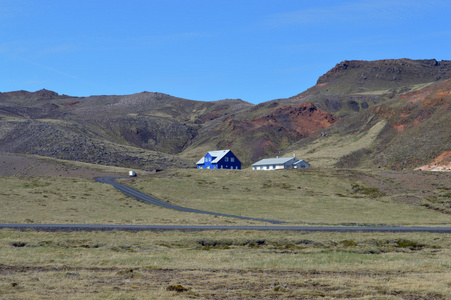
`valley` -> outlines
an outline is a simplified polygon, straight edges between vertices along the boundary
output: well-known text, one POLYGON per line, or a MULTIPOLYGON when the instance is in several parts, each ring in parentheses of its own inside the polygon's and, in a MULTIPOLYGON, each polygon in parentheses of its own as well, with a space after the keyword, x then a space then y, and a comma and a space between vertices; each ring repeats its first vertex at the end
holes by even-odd
MULTIPOLYGON (((398 226, 451 227, 451 65, 450 61, 394 59, 375 61, 343 61, 319 78, 316 85, 293 97, 254 104, 237 99, 202 102, 179 98, 156 92, 143 92, 130 95, 106 95, 74 97, 47 90, 0 92, 0 223, 59 224, 263 226, 264 221, 232 218, 223 215, 280 220, 294 226, 398 226), (166 203, 218 213, 206 215, 178 211, 137 201, 112 187, 95 181, 93 177, 121 177, 118 181, 166 203), (207 151, 229 148, 242 161, 243 170, 197 170, 194 165, 207 151), (253 171, 250 166, 259 159, 278 156, 289 157, 294 155, 309 162, 311 168, 270 171, 253 171), (127 177, 129 170, 136 170, 137 177, 127 177)), ((272 231, 132 232, 47 232, 0 229, 0 298, 5 299, 148 299, 301 299, 333 298, 338 299, 448 299, 450 294, 451 243, 447 233, 343 233, 272 231)))

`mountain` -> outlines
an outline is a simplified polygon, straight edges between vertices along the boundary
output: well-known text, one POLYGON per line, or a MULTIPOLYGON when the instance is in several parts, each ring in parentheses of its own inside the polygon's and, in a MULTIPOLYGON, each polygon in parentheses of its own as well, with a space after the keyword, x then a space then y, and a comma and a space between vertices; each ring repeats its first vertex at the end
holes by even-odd
POLYGON ((355 61, 344 61, 319 78, 317 85, 298 95, 292 97, 291 101, 309 101, 339 117, 339 121, 321 135, 318 133, 287 148, 288 152, 294 151, 312 153, 305 158, 338 167, 380 167, 390 169, 410 169, 434 162, 437 158, 446 157, 440 163, 445 169, 451 167, 450 160, 446 154, 451 148, 451 62, 447 61, 424 60, 416 61, 402 59, 369 62, 355 61), (327 153, 330 149, 329 144, 334 144, 332 153, 327 153))
POLYGON ((110 96, 72 97, 45 90, 41 90, 33 93, 24 91, 0 93, 0 151, 5 152, 41 155, 55 158, 110 165, 115 165, 153 169, 194 166, 199 157, 212 149, 233 149, 245 165, 266 155, 274 155, 285 147, 319 129, 330 125, 336 120, 332 115, 321 111, 311 104, 302 104, 295 107, 288 106, 276 109, 266 110, 238 99, 231 99, 209 102, 187 100, 160 93, 143 92, 138 94, 119 96, 110 96))
POLYGON ((170 167, 185 167, 192 166, 192 162, 174 155, 183 151, 195 136, 201 125, 211 119, 214 119, 252 105, 240 100, 226 100, 214 102, 204 102, 182 99, 159 93, 144 92, 137 94, 121 96, 94 96, 81 98, 62 95, 46 90, 41 90, 34 93, 23 91, 0 93, 0 151, 5 152, 40 155, 63 159, 109 165, 117 165, 150 169, 160 169, 170 167))
POLYGON ((369 61, 344 61, 338 64, 324 75, 320 76, 314 89, 310 89, 309 93, 346 95, 357 94, 378 94, 403 93, 413 89, 421 88, 426 83, 431 83, 451 78, 451 61, 438 61, 434 59, 428 60, 394 59, 385 59, 387 60, 369 61))
POLYGON ((343 61, 319 78, 316 86, 290 98, 273 100, 256 105, 237 99, 229 99, 207 102, 189 100, 160 93, 145 92, 129 95, 74 97, 44 90, 34 92, 20 91, 0 93, 0 152, 37 155, 107 165, 113 165, 150 170, 174 167, 194 167, 197 160, 208 151, 214 149, 232 149, 246 167, 260 158, 278 155, 296 155, 311 162, 313 166, 358 168, 412 169, 429 164, 447 165, 450 161, 451 137, 451 61, 397 59, 374 61, 343 61))

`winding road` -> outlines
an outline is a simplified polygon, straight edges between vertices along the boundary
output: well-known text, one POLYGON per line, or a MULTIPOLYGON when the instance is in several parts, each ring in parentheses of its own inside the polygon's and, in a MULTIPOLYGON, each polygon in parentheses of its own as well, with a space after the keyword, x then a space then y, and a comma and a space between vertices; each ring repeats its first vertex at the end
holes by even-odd
POLYGON ((150 196, 125 185, 119 183, 114 180, 122 177, 96 177, 95 180, 99 182, 109 184, 113 186, 127 195, 136 199, 140 201, 157 205, 167 208, 185 212, 194 213, 213 215, 227 217, 249 220, 259 221, 266 222, 274 224, 280 224, 288 222, 274 220, 255 218, 240 216, 217 213, 199 210, 183 207, 171 204, 154 198, 150 196))
MULTIPOLYGON (((20 230, 27 230, 31 229, 39 231, 49 231, 54 232, 61 231, 65 232, 78 231, 128 231, 132 232, 145 231, 168 231, 172 230, 185 231, 225 230, 249 230, 272 231, 294 231, 317 232, 419 232, 442 233, 451 233, 451 227, 379 227, 357 226, 304 226, 274 225, 266 226, 265 222, 265 226, 214 226, 182 225, 99 225, 77 224, 0 224, 0 229, 6 228, 20 230)), ((141 201, 185 212, 205 214, 251 220, 266 222, 276 224, 288 223, 283 221, 261 219, 210 212, 178 206, 156 199, 152 197, 127 186, 116 182, 115 179, 121 177, 98 177, 94 179, 100 183, 110 184, 127 195, 141 201)))

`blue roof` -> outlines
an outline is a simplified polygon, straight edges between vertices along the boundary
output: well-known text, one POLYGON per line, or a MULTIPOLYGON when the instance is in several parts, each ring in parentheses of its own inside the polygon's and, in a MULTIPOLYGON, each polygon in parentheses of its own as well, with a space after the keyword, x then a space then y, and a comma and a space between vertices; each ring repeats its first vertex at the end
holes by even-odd
MULTIPOLYGON (((215 151, 210 151, 206 154, 211 154, 209 155, 215 159, 211 162, 213 163, 217 163, 231 150, 217 150, 215 151)), ((201 158, 196 164, 204 164, 205 162, 205 156, 201 158)))

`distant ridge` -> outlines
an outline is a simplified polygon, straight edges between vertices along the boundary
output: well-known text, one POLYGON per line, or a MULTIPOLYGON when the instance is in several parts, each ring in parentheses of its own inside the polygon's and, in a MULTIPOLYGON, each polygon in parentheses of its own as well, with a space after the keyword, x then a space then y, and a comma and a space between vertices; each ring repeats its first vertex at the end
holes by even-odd
POLYGON ((348 61, 346 60, 339 63, 333 68, 325 74, 318 78, 317 84, 321 84, 333 81, 348 75, 347 71, 359 69, 360 73, 359 78, 360 81, 373 80, 398 81, 407 80, 412 80, 416 81, 420 80, 425 82, 434 81, 451 78, 451 61, 442 60, 438 61, 434 59, 426 60, 396 59, 386 59, 384 60, 368 61, 354 60, 348 61))
POLYGON ((128 95, 102 95, 86 97, 73 97, 43 89, 35 92, 19 91, 0 93, 0 151, 19 154, 32 154, 62 159, 148 170, 176 167, 194 167, 197 160, 208 151, 215 149, 231 149, 239 158, 244 168, 263 158, 295 153, 302 159, 311 160, 313 165, 344 168, 364 168, 412 169, 427 165, 438 165, 436 169, 449 169, 451 142, 451 61, 395 59, 372 61, 349 60, 339 63, 319 78, 316 85, 298 95, 285 99, 277 99, 254 105, 239 99, 229 99, 205 102, 186 99, 156 92, 144 92, 128 95))
POLYGON ((434 59, 424 60, 398 59, 386 59, 384 60, 368 61, 354 60, 348 61, 346 60, 339 63, 333 68, 318 78, 317 84, 311 92, 315 94, 349 94, 364 93, 394 89, 405 87, 413 86, 418 84, 435 82, 451 78, 451 61, 447 60, 438 61, 434 59))

